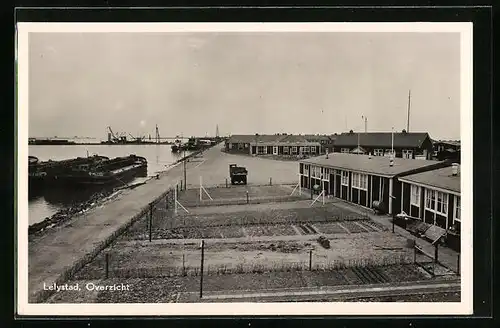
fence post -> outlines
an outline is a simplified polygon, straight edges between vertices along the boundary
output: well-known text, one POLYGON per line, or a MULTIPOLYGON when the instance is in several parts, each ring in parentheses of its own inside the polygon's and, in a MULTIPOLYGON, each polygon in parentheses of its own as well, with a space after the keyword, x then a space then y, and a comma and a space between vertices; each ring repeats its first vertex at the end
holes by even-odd
POLYGON ((272 187, 272 177, 270 177, 270 184, 272 187))
POLYGON ((248 205, 249 203, 249 194, 247 189, 246 194, 246 201, 248 205))
POLYGON ((203 277, 204 259, 204 240, 202 240, 201 243, 201 258, 200 275, 200 299, 202 298, 203 284, 203 277))
POLYGON ((415 265, 416 261, 417 251, 417 247, 415 243, 414 245, 414 251, 413 262, 415 265))
POLYGON ((312 271, 312 250, 310 250, 309 257, 309 271, 312 271))
POLYGON ((226 177, 225 181, 225 185, 227 189, 228 187, 228 181, 226 177))
POLYGON ((149 220, 149 242, 153 241, 152 240, 152 226, 153 210, 153 203, 150 203, 149 220))
POLYGON ((183 254, 182 257, 182 262, 183 260, 182 267, 182 275, 184 276, 186 275, 185 266, 185 254, 183 254))
POLYGON ((434 263, 438 263, 438 245, 436 241, 435 246, 434 263))
POLYGON ((109 253, 105 253, 105 278, 108 279, 109 277, 109 253))
POLYGON ((178 194, 179 190, 179 186, 180 185, 176 184, 176 191, 178 194))

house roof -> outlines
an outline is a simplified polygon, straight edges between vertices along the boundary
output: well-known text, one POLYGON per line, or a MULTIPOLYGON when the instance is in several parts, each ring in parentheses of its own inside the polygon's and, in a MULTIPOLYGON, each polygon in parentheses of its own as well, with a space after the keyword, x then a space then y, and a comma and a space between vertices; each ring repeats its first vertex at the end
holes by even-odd
POLYGON ((323 140, 330 141, 332 137, 328 135, 317 135, 307 134, 303 136, 309 141, 314 140, 323 140))
POLYGON ((417 170, 425 168, 439 167, 445 165, 445 162, 434 161, 428 160, 412 159, 394 158, 394 163, 392 167, 389 164, 391 158, 380 156, 375 156, 341 153, 330 153, 327 159, 325 155, 324 155, 302 160, 300 162, 308 164, 315 164, 339 169, 343 169, 383 176, 392 177, 417 170))
POLYGON ((286 144, 293 144, 297 143, 304 144, 309 144, 314 145, 318 143, 311 143, 305 136, 301 135, 285 135, 281 134, 279 135, 232 135, 227 142, 230 143, 270 143, 283 145, 286 144))
MULTIPOLYGON (((366 133, 362 132, 359 133, 353 132, 354 133, 343 133, 336 136, 335 145, 336 146, 354 147, 358 145, 358 134, 359 134, 359 145, 365 147, 373 147, 390 148, 391 146, 392 132, 370 132, 366 133)), ((402 147, 415 148, 420 148, 425 140, 429 137, 428 133, 415 133, 417 132, 403 133, 394 133, 394 147, 398 148, 402 147)))
POLYGON ((439 141, 434 141, 434 144, 439 144, 455 146, 460 146, 461 144, 461 142, 456 140, 437 140, 439 141))
POLYGON ((429 171, 405 176, 402 180, 410 182, 414 182, 428 186, 435 187, 452 191, 460 193, 461 189, 460 168, 457 176, 452 176, 452 167, 451 166, 447 167, 429 171))
POLYGON ((255 135, 233 135, 229 138, 228 143, 250 143, 258 141, 263 142, 268 142, 277 141, 284 137, 283 135, 257 135, 253 134, 255 135))

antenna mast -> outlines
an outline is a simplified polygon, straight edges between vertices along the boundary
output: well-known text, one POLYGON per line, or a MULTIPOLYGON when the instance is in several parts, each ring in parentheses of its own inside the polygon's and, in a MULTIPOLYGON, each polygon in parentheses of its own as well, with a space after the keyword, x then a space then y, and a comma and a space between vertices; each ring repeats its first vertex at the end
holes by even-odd
POLYGON ((407 130, 406 130, 409 134, 410 120, 410 115, 411 99, 411 90, 410 88, 408 95, 408 100, 407 117, 407 130))

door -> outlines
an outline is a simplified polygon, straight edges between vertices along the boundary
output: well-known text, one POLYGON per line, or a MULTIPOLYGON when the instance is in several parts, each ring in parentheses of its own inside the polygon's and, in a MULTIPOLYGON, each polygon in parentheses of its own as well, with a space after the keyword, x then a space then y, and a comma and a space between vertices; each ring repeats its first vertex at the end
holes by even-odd
POLYGON ((341 187, 341 176, 340 174, 336 174, 335 179, 335 197, 340 198, 341 192, 340 193, 341 187))
POLYGON ((278 155, 278 146, 273 146, 273 155, 278 155))

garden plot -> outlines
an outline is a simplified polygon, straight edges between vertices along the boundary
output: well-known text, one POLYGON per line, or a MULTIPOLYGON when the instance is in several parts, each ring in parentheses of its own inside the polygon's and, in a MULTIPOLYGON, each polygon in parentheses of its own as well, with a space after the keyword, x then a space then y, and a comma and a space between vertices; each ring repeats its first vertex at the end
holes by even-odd
POLYGON ((255 226, 251 226, 245 227, 245 231, 247 236, 251 237, 264 236, 289 236, 297 234, 293 227, 289 225, 257 225, 255 226))
MULTIPOLYGON (((229 273, 282 271, 292 268, 305 269, 309 264, 310 249, 312 252, 312 265, 317 270, 347 267, 387 265, 397 263, 409 263, 413 261, 413 249, 406 247, 406 239, 389 233, 372 233, 357 237, 353 234, 348 238, 340 238, 330 239, 330 249, 325 249, 319 245, 314 236, 306 239, 299 235, 284 237, 293 239, 277 240, 266 240, 266 236, 262 236, 260 241, 254 242, 245 238, 240 241, 220 239, 221 231, 213 229, 211 235, 219 238, 210 243, 210 238, 205 239, 205 263, 207 271, 229 273)), ((107 250, 110 254, 110 271, 124 277, 167 275, 178 275, 187 270, 193 273, 199 270, 201 253, 199 246, 199 236, 210 236, 205 230, 194 235, 195 240, 175 240, 176 246, 167 243, 155 243, 128 241, 120 241, 107 250)), ((88 279, 101 278, 105 268, 104 255, 101 254, 82 270, 82 275, 88 279)), ((267 233, 285 233, 280 230, 267 230, 267 233)), ((263 230, 256 232, 250 229, 250 233, 260 234, 263 230)), ((272 229, 277 227, 273 226, 264 226, 272 229)))
POLYGON ((347 231, 338 224, 336 223, 315 223, 314 225, 320 233, 329 234, 344 234, 349 232, 347 231))
POLYGON ((248 195, 248 203, 280 201, 290 201, 303 199, 303 197, 298 195, 291 196, 291 189, 287 187, 278 185, 271 186, 253 186, 247 185, 245 186, 232 186, 217 188, 205 188, 205 190, 201 190, 202 194, 202 200, 200 200, 200 189, 188 189, 179 194, 178 199, 181 204, 186 207, 223 205, 226 204, 246 204, 248 195))
MULTIPOLYGON (((269 236, 281 234, 290 235, 296 234, 285 226, 309 224, 313 227, 311 231, 315 231, 314 224, 321 223, 339 222, 350 227, 349 231, 356 232, 377 231, 369 226, 364 229, 353 222, 362 220, 367 222, 367 216, 353 214, 345 209, 341 209, 333 205, 321 207, 309 207, 309 203, 301 203, 302 207, 282 208, 280 206, 254 209, 235 211, 224 211, 222 207, 217 207, 221 212, 210 211, 206 213, 190 214, 170 214, 163 217, 153 216, 152 223, 152 238, 222 238, 228 237, 233 238, 241 234, 235 231, 222 232, 223 237, 216 231, 202 232, 203 228, 228 226, 232 227, 237 226, 267 225, 282 226, 273 228, 263 229, 272 231, 269 236), (277 230, 284 230, 281 232, 273 232, 277 230)), ((149 235, 149 217, 145 216, 133 225, 120 239, 147 239, 149 235)), ((268 232, 263 232, 256 235, 268 235, 268 232)))
MULTIPOLYGON (((357 222, 353 222, 345 221, 339 223, 351 233, 357 233, 370 232, 369 228, 366 228, 357 224, 357 222)), ((373 231, 373 230, 374 229, 370 230, 373 231)))

